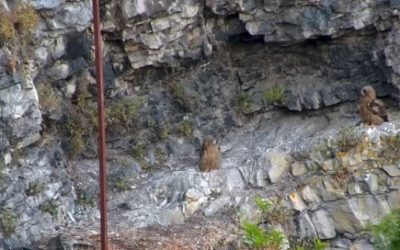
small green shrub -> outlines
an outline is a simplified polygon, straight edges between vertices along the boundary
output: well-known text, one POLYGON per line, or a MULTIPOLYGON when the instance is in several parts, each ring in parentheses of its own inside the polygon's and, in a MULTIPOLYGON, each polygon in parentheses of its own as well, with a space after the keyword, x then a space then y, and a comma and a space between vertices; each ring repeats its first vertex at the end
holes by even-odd
POLYGON ((58 213, 58 207, 57 203, 53 200, 49 200, 45 202, 40 206, 40 209, 44 212, 49 213, 51 216, 56 217, 58 213))
POLYGON ((268 213, 273 207, 273 206, 272 202, 268 201, 267 201, 263 199, 259 196, 257 195, 254 199, 254 201, 259 209, 260 209, 260 211, 264 213, 268 213))
POLYGON ((186 97, 186 95, 185 90, 183 86, 179 84, 173 84, 172 87, 173 93, 175 96, 176 97, 180 100, 185 101, 186 97))
POLYGON ((235 105, 240 112, 248 112, 251 108, 253 102, 250 95, 246 92, 241 91, 237 96, 236 94, 234 101, 235 105))
POLYGON ((339 131, 338 137, 336 138, 335 143, 337 147, 340 152, 347 152, 358 145, 361 141, 362 138, 360 133, 356 130, 354 128, 348 127, 342 127, 339 131))
POLYGON ((149 118, 147 121, 147 127, 150 128, 155 128, 157 126, 157 122, 153 119, 149 118))
POLYGON ((4 11, 0 12, 0 42, 4 43, 8 43, 14 40, 16 35, 16 33, 13 22, 12 21, 8 15, 4 11))
POLYGON ((395 250, 400 249, 400 209, 395 209, 381 219, 378 225, 371 226, 374 242, 375 249, 380 250, 395 250))
POLYGON ((263 94, 265 99, 267 102, 272 104, 273 103, 282 102, 284 97, 284 89, 280 87, 276 86, 265 90, 263 94))
POLYGON ((268 223, 275 224, 282 224, 288 221, 289 215, 286 209, 281 206, 277 203, 273 203, 269 201, 263 200, 260 196, 256 196, 254 199, 255 202, 260 211, 263 213, 263 216, 268 223))
POLYGON ((77 204, 81 206, 85 209, 92 208, 96 206, 96 195, 82 190, 77 190, 77 204))
POLYGON ((185 119, 179 124, 179 128, 178 129, 181 134, 186 137, 188 137, 192 135, 193 131, 193 123, 189 119, 185 119))
POLYGON ((116 125, 120 125, 128 129, 132 127, 136 123, 140 113, 140 110, 144 104, 146 100, 145 98, 139 98, 135 99, 125 98, 114 103, 110 105, 106 112, 106 116, 107 124, 110 126, 116 125))
POLYGON ((174 83, 169 85, 171 89, 172 93, 175 98, 176 102, 180 104, 185 110, 190 111, 191 111, 197 98, 196 96, 192 95, 185 90, 184 86, 180 83, 174 83))
POLYGON ((398 151, 400 150, 400 134, 396 134, 396 135, 389 136, 385 136, 380 139, 391 149, 398 151))
POLYGON ((6 209, 2 211, 0 215, 0 221, 1 227, 5 236, 8 237, 10 237, 14 232, 15 234, 16 226, 16 216, 11 209, 6 209))
POLYGON ((159 136, 161 140, 163 140, 167 139, 172 132, 172 127, 167 123, 160 126, 159 131, 159 136))
POLYGON ((84 128, 80 127, 78 122, 75 121, 71 119, 68 119, 64 125, 64 129, 66 137, 69 138, 69 142, 67 145, 67 150, 71 158, 75 158, 81 154, 86 148, 85 140, 84 137, 85 133, 84 128))
POLYGON ((15 29, 20 33, 27 33, 32 31, 37 25, 39 20, 39 16, 35 9, 31 6, 27 5, 22 5, 15 9, 17 10, 12 12, 11 18, 14 24, 15 29))
POLYGON ((155 150, 155 154, 156 162, 157 162, 159 166, 160 165, 164 163, 165 163, 166 159, 166 154, 161 148, 157 147, 155 150))
POLYGON ((266 230, 256 224, 252 223, 248 221, 244 221, 242 225, 242 229, 244 230, 244 234, 245 242, 256 249, 264 249, 277 250, 281 249, 281 246, 285 238, 282 232, 273 229, 269 230, 266 230))
POLYGON ((44 86, 44 84, 42 84, 37 87, 37 91, 39 99, 39 103, 40 103, 42 109, 50 111, 53 110, 61 105, 62 99, 61 97, 57 95, 57 94, 53 88, 49 86, 44 86))
POLYGON ((18 6, 10 12, 0 11, 0 47, 5 44, 12 46, 12 54, 8 66, 10 71, 14 74, 17 69, 18 63, 18 59, 22 57, 22 65, 28 56, 31 48, 32 47, 28 45, 33 41, 33 33, 39 21, 39 15, 33 7, 29 5, 24 4, 18 6))
POLYGON ((0 160, 0 182, 5 176, 4 171, 6 167, 5 161, 3 156, 1 154, 0 157, 1 155, 0 160))
POLYGON ((130 188, 129 184, 127 180, 122 178, 120 178, 116 179, 113 183, 114 183, 114 187, 117 191, 121 191, 120 192, 129 190, 130 188))
POLYGON ((320 239, 316 239, 315 241, 314 239, 314 250, 324 250, 328 248, 328 244, 324 242, 323 243, 320 239))
POLYGON ((33 182, 29 183, 28 189, 25 191, 26 195, 30 196, 34 196, 42 192, 43 190, 43 184, 40 183, 36 181, 37 182, 33 182))
POLYGON ((136 160, 141 161, 145 158, 145 156, 147 149, 147 145, 145 143, 139 142, 132 148, 132 155, 136 160))

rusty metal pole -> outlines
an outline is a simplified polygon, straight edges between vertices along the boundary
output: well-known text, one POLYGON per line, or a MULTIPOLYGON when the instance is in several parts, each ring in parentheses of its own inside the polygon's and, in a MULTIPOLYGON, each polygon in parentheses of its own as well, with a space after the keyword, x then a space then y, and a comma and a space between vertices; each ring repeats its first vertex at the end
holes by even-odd
POLYGON ((108 226, 107 201, 107 182, 106 155, 105 148, 106 144, 105 135, 105 127, 104 94, 104 88, 103 65, 101 26, 100 11, 100 4, 99 0, 92 0, 93 10, 94 33, 95 53, 96 74, 97 88, 98 123, 99 133, 99 177, 100 195, 101 235, 101 250, 108 250, 108 234, 107 230, 108 226))

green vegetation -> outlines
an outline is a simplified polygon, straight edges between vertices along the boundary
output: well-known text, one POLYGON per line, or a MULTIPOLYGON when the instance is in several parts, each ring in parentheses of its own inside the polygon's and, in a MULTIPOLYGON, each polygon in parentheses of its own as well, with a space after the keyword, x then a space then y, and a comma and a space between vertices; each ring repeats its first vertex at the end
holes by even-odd
POLYGON ((53 110, 57 107, 59 107, 62 101, 61 97, 57 95, 56 91, 50 86, 44 86, 44 84, 42 84, 37 87, 37 92, 39 97, 39 101, 42 109, 46 110, 48 111, 53 110))
POLYGON ((10 237, 14 232, 15 234, 16 226, 16 216, 11 209, 6 209, 2 211, 0 215, 0 221, 1 227, 3 232, 6 237, 10 237))
POLYGON ((254 197, 254 201, 258 208, 263 214, 264 219, 262 223, 258 224, 249 221, 245 221, 240 225, 244 233, 244 239, 245 243, 255 249, 264 249, 277 250, 281 249, 281 247, 285 239, 284 233, 275 229, 270 228, 266 227, 266 221, 272 224, 276 223, 276 219, 271 219, 270 216, 275 214, 273 203, 265 200, 259 196, 254 197))
MULTIPOLYGON (((87 150, 93 148, 93 147, 89 138, 96 138, 98 122, 97 110, 96 107, 92 101, 93 97, 84 87, 80 92, 76 99, 76 105, 71 105, 69 108, 69 117, 62 127, 66 138, 69 138, 69 142, 65 144, 71 158, 75 158, 87 150)), ((132 128, 138 120, 140 108, 143 106, 145 99, 141 98, 133 99, 126 98, 112 103, 106 111, 106 120, 108 128, 121 127, 128 129, 132 128)))
POLYGON ((6 166, 5 162, 4 157, 3 155, 0 155, 1 156, 0 159, 0 182, 5 176, 5 175, 3 171, 5 170, 6 166))
POLYGON ((185 109, 189 111, 191 111, 193 106, 194 101, 196 98, 196 96, 193 96, 188 93, 187 92, 182 84, 178 83, 174 83, 169 85, 171 89, 171 91, 177 102, 185 109))
POLYGON ((378 225, 370 226, 370 228, 372 231, 374 241, 374 245, 375 249, 380 250, 395 250, 400 249, 400 209, 396 209, 381 219, 378 225))
POLYGON ((239 111, 245 113, 249 111, 251 109, 252 103, 253 102, 250 95, 246 92, 241 91, 238 95, 236 95, 234 99, 234 103, 238 110, 239 111))
POLYGON ((335 144, 340 152, 347 152, 352 149, 356 147, 361 141, 362 137, 360 133, 355 129, 351 127, 342 127, 339 131, 338 137, 335 140, 335 144))
POLYGON ((67 145, 67 150, 71 158, 75 158, 81 154, 86 148, 86 144, 85 141, 84 136, 86 133, 85 129, 83 126, 79 126, 79 123, 74 120, 71 119, 67 120, 64 126, 65 133, 67 138, 69 138, 69 142, 67 145))
POLYGON ((11 12, 1 11, 0 16, 0 41, 4 43, 15 43, 17 39, 19 40, 28 39, 32 39, 32 32, 37 25, 39 20, 39 16, 32 6, 26 5, 21 5, 11 12))
POLYGON ((166 140, 172 132, 172 126, 167 123, 162 125, 161 125, 159 129, 159 136, 161 140, 166 140))
POLYGON ((116 125, 120 125, 128 129, 135 125, 140 114, 140 110, 144 104, 147 99, 143 97, 139 97, 135 99, 125 98, 116 102, 112 103, 108 109, 106 115, 107 125, 110 126, 116 125))
POLYGON ((150 128, 155 128, 157 126, 157 122, 153 119, 149 118, 147 121, 147 127, 150 128))
POLYGON ((155 156, 157 164, 160 165, 164 163, 165 163, 166 159, 166 153, 160 148, 158 146, 155 150, 155 156))
POLYGON ((256 204, 259 210, 263 213, 263 217, 265 221, 271 224, 283 224, 283 223, 287 222, 289 216, 287 210, 281 206, 277 203, 274 203, 263 199, 259 196, 254 197, 254 201, 256 204))
POLYGON ((140 142, 133 146, 132 151, 132 155, 137 161, 141 161, 144 160, 147 149, 147 145, 145 143, 141 142, 140 142))
POLYGON ((13 21, 11 20, 10 15, 6 15, 8 14, 4 12, 1 12, 0 17, 0 41, 3 43, 7 43, 13 41, 14 38, 15 40, 16 32, 13 21))
POLYGON ((267 201, 263 199, 258 195, 254 198, 254 201, 259 209, 262 213, 266 213, 270 211, 273 207, 273 206, 272 202, 268 201, 267 201))
POLYGON ((17 67, 24 64, 29 55, 30 46, 29 45, 33 40, 33 33, 39 21, 39 16, 32 6, 23 4, 19 6, 13 10, 9 12, 5 11, 0 11, 0 46, 7 44, 12 46, 11 57, 8 63, 8 67, 12 74, 15 74, 17 67), (18 57, 19 55, 22 59, 22 62, 19 62, 18 57))
POLYGON ((57 203, 53 200, 49 200, 45 202, 40 206, 40 209, 44 212, 49 213, 51 216, 56 217, 58 213, 58 207, 57 203))
POLYGON ((193 122, 188 119, 183 119, 181 123, 180 122, 178 130, 183 136, 187 137, 191 136, 193 132, 193 122))
POLYGON ((22 5, 17 8, 11 13, 11 19, 14 25, 15 30, 20 34, 29 33, 37 26, 39 20, 39 16, 35 9, 31 6, 27 5, 22 5))
POLYGON ((291 245, 293 245, 293 249, 298 250, 324 250, 328 248, 329 246, 329 244, 318 239, 310 240, 312 239, 303 239, 301 240, 292 238, 294 239, 292 240, 291 241, 291 245))
POLYGON ((115 190, 120 192, 129 190, 130 188, 128 181, 129 180, 127 180, 123 178, 118 178, 113 182, 114 188, 115 190))
POLYGON ((272 104, 275 103, 282 102, 284 98, 284 89, 278 86, 276 86, 265 90, 263 94, 264 97, 267 102, 268 103, 272 104))
POLYGON ((43 188, 43 184, 40 183, 36 181, 34 182, 29 183, 28 189, 25 191, 26 195, 30 196, 34 196, 42 192, 44 187, 43 188))
POLYGON ((314 239, 314 250, 326 250, 324 249, 328 248, 328 244, 324 242, 323 243, 320 239, 316 239, 315 241, 314 239))
POLYGON ((258 225, 250 222, 246 221, 242 223, 242 228, 244 231, 245 242, 249 245, 256 249, 264 249, 277 250, 281 249, 281 245, 283 244, 284 238, 284 234, 278 230, 272 229, 268 230, 264 229, 258 225))
POLYGON ((384 148, 381 152, 381 157, 385 159, 391 159, 391 161, 396 160, 400 160, 400 134, 395 134, 397 135, 385 136, 380 137, 384 147, 384 148))
POLYGON ((95 194, 85 191, 81 190, 77 190, 77 204, 81 206, 85 209, 91 208, 96 206, 97 199, 95 194))
POLYGON ((183 86, 179 84, 173 84, 172 87, 173 93, 175 96, 176 97, 180 100, 185 101, 186 95, 185 90, 183 86))

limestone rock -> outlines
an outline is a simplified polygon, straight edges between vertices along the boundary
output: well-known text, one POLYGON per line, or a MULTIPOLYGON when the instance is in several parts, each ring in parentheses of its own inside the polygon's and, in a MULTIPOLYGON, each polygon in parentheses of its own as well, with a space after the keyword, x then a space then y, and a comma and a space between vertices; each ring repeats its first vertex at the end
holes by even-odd
POLYGON ((319 238, 324 239, 330 239, 335 237, 336 236, 336 232, 332 218, 329 215, 325 210, 320 209, 312 213, 311 216, 313 222, 319 238))
POLYGON ((305 174, 307 171, 305 164, 300 162, 295 162, 291 165, 292 169, 292 171, 291 169, 293 175, 295 176, 299 176, 305 174))
POLYGON ((395 165, 390 165, 388 166, 383 166, 383 169, 389 176, 396 177, 400 176, 400 170, 399 166, 395 165))
POLYGON ((315 239, 318 237, 316 228, 309 214, 307 213, 300 213, 298 217, 297 215, 298 224, 299 224, 298 234, 300 238, 308 238, 315 239))
POLYGON ((309 204, 313 206, 320 204, 321 200, 315 191, 308 185, 304 187, 301 192, 302 194, 303 199, 309 204))
POLYGON ((268 167, 269 165, 268 175, 271 181, 271 182, 275 183, 279 181, 289 168, 289 162, 287 158, 287 156, 284 152, 277 150, 273 150, 275 151, 271 151, 267 152, 266 159, 266 163, 268 167))
POLYGON ((221 197, 211 202, 209 206, 208 207, 204 209, 204 212, 205 216, 209 217, 213 216, 217 213, 222 209, 227 209, 228 206, 230 202, 230 197, 221 197))

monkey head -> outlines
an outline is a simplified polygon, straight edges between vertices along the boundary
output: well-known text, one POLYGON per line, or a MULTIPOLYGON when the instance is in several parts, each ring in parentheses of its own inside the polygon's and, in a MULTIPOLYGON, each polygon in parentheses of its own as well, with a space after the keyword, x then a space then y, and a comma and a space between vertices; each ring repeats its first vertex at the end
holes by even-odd
POLYGON ((361 96, 370 100, 372 100, 376 99, 376 93, 373 87, 368 85, 369 86, 364 86, 361 90, 361 96))

